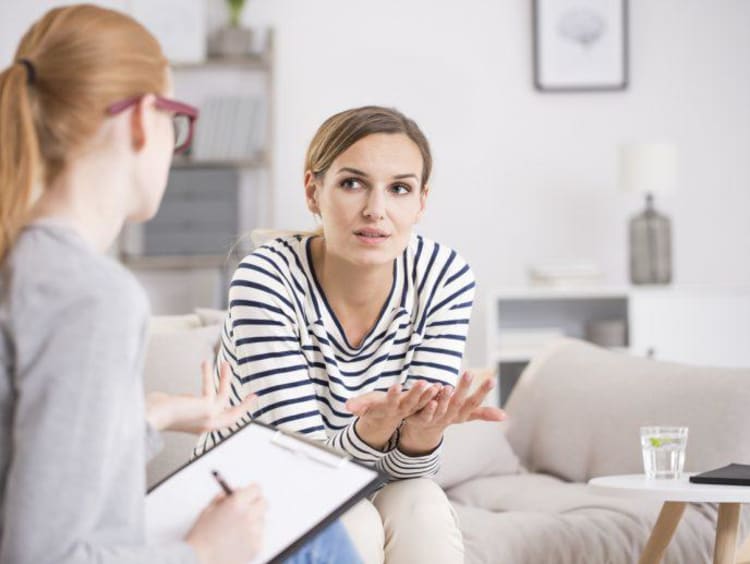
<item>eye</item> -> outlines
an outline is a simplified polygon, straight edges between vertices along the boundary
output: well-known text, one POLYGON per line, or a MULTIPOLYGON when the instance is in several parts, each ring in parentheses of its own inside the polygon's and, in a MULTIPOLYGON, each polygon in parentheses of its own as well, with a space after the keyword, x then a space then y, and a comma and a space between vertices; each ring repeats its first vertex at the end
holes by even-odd
POLYGON ((362 183, 358 179, 354 178, 348 178, 343 180, 340 184, 341 187, 350 190, 354 190, 358 189, 362 187, 362 183))
POLYGON ((397 184, 392 186, 391 187, 391 191, 396 194, 398 195, 402 195, 410 193, 412 190, 411 186, 410 186, 406 184, 397 184))

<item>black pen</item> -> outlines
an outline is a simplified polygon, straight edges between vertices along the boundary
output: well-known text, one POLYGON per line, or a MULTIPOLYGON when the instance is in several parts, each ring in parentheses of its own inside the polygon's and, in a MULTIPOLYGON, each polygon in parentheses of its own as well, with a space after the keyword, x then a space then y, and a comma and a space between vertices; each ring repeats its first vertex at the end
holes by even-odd
POLYGON ((212 470, 212 474, 226 495, 232 495, 233 491, 231 487, 227 483, 219 473, 217 470, 212 470))

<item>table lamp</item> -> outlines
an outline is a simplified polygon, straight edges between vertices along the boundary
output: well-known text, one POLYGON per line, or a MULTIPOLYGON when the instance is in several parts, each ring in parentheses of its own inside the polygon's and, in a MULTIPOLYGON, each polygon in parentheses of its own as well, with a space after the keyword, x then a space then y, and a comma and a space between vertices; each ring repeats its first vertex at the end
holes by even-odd
POLYGON ((622 191, 645 193, 646 205, 643 211, 630 219, 629 228, 630 279, 633 284, 669 284, 672 280, 672 258, 671 225, 670 219, 656 210, 654 204, 654 195, 675 191, 676 185, 677 153, 675 145, 658 143, 626 144, 620 147, 619 162, 619 184, 622 191))

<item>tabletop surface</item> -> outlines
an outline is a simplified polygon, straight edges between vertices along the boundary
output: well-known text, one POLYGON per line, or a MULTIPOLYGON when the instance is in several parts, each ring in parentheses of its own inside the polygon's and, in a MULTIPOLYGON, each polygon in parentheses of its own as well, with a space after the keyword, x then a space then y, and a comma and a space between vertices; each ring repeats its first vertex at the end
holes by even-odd
POLYGON ((634 496, 658 499, 665 501, 745 503, 750 503, 750 486, 736 486, 689 483, 689 474, 684 474, 678 479, 649 479, 643 474, 608 476, 595 478, 589 481, 589 485, 593 491, 608 495, 631 497, 634 496))

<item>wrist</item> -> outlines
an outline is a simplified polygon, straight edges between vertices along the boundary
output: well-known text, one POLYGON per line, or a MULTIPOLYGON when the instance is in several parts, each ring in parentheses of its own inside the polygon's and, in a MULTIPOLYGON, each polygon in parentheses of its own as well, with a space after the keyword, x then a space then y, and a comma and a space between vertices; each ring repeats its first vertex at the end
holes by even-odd
POLYGON ((401 423, 400 420, 391 422, 384 420, 376 425, 366 419, 360 418, 355 421, 354 427, 355 432, 360 439, 373 449, 383 452, 401 423))
POLYGON ((422 456, 430 454, 440 445, 443 435, 443 428, 428 429, 416 427, 407 420, 401 428, 398 447, 401 452, 410 456, 422 456))

